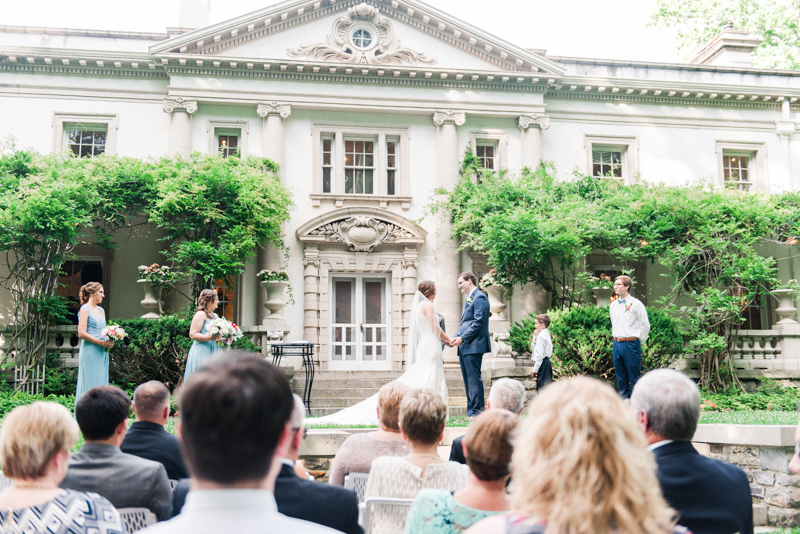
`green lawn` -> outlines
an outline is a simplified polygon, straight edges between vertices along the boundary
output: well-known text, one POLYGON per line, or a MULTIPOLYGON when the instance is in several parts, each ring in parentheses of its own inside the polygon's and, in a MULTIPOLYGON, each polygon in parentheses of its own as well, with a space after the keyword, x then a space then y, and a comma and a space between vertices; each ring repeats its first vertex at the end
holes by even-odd
POLYGON ((752 411, 730 411, 708 412, 701 413, 699 424, 732 424, 755 425, 797 425, 798 421, 798 411, 757 410, 752 411))

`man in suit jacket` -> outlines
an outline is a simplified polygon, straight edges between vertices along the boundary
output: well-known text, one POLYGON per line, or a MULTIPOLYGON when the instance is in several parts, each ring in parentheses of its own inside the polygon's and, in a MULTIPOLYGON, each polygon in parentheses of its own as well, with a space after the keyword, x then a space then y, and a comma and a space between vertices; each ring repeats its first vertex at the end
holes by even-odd
POLYGON ((87 492, 95 492, 109 500, 117 508, 143 507, 149 509, 161 520, 169 519, 172 514, 172 493, 164 466, 159 463, 123 453, 120 448, 126 433, 131 401, 125 392, 113 386, 100 386, 91 389, 81 396, 75 407, 75 416, 85 440, 83 447, 71 456, 67 473, 60 486, 64 488, 87 492))
POLYGON ((133 409, 136 420, 129 428, 121 445, 122 452, 161 463, 165 468, 169 479, 177 480, 190 477, 184 462, 178 439, 163 428, 168 420, 170 407, 170 393, 168 389, 161 381, 149 381, 137 387, 134 392, 133 403, 133 409))
POLYGON ((700 394, 694 382, 683 374, 672 369, 659 369, 647 373, 635 384, 631 398, 631 405, 636 411, 637 420, 645 433, 649 449, 653 452, 657 466, 657 477, 667 503, 679 513, 678 524, 688 528, 694 534, 752 534, 754 530, 750 487, 745 473, 736 466, 700 455, 690 441, 695 433, 700 411, 700 394))
MULTIPOLYGON (((487 409, 504 409, 516 414, 521 414, 524 409, 525 395, 525 388, 523 384, 516 380, 508 378, 502 378, 492 385, 487 403, 487 409)), ((463 441, 464 435, 455 438, 452 443, 449 460, 466 465, 466 459, 464 455, 463 441)))
POLYGON ((358 505, 356 492, 338 486, 325 484, 300 477, 294 467, 299 458, 300 450, 305 433, 304 423, 305 407, 301 398, 294 394, 295 405, 291 418, 291 439, 287 457, 282 459, 283 464, 276 480, 274 493, 279 512, 287 516, 312 522, 349 534, 364 534, 358 522, 358 505))
POLYGON ((468 419, 473 419, 484 410, 484 394, 481 373, 482 355, 491 351, 491 346, 488 328, 490 309, 488 298, 477 286, 477 277, 471 272, 465 272, 458 276, 458 287, 461 293, 467 296, 463 310, 459 329, 453 340, 453 346, 457 346, 461 369, 467 396, 468 419))

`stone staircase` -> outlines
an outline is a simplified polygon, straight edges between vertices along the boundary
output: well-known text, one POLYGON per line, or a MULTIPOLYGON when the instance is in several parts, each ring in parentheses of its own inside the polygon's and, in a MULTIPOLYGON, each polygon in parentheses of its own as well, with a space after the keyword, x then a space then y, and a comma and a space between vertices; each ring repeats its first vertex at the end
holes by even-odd
MULTIPOLYGON (((357 403, 377 393, 380 387, 402 375, 403 371, 317 371, 313 382, 311 406, 311 416, 318 416, 328 415, 357 403)), ((466 416, 467 402, 461 371, 457 370, 445 369, 445 375, 449 396, 450 416, 466 416)), ((295 373, 292 380, 293 391, 302 396, 305 381, 303 373, 295 373)), ((485 395, 488 399, 488 388, 485 388, 485 395)))

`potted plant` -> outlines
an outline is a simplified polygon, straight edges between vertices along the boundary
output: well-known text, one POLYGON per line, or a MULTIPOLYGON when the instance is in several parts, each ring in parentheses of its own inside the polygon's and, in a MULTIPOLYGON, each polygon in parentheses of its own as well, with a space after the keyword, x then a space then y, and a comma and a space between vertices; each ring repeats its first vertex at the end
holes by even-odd
POLYGON ((598 276, 590 276, 588 279, 591 286, 593 294, 596 300, 596 307, 609 307, 614 293, 613 281, 610 276, 602 273, 598 276))
POLYGON ((257 275, 261 284, 265 289, 267 293, 267 299, 264 305, 269 312, 268 317, 274 319, 285 319, 283 311, 287 304, 284 296, 284 292, 288 287, 289 297, 289 303, 294 304, 294 299, 288 273, 284 270, 261 270, 257 275))
POLYGON ((770 292, 779 300, 779 305, 775 311, 781 318, 777 324, 795 324, 798 322, 793 318, 798 309, 794 306, 794 302, 800 295, 800 284, 796 279, 792 279, 783 284, 779 284, 776 289, 770 292))
POLYGON ((501 315, 506 310, 507 304, 503 302, 504 290, 500 277, 495 269, 491 269, 488 273, 483 276, 480 281, 480 287, 486 290, 487 296, 489 300, 491 313, 490 320, 494 321, 506 319, 501 315))
POLYGON ((141 301, 141 305, 148 311, 142 318, 151 319, 158 319, 163 314, 162 303, 162 295, 165 288, 184 277, 183 273, 172 269, 168 266, 162 266, 156 263, 154 263, 149 266, 139 265, 138 270, 139 278, 136 282, 143 285, 145 294, 145 298, 141 301))

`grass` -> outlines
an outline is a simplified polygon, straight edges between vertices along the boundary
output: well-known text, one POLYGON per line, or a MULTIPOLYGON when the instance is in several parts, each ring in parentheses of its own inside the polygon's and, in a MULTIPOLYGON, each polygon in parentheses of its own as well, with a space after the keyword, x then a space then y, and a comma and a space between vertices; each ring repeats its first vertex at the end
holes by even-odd
MULTIPOLYGON (((176 434, 176 424, 178 421, 178 417, 170 417, 165 425, 165 429, 172 434, 176 434)), ((75 445, 71 450, 71 452, 77 452, 81 447, 84 443, 84 439, 83 434, 79 431, 78 435, 78 439, 75 445)), ((134 422, 134 418, 132 417, 128 419, 128 427, 134 422)))
MULTIPOLYGON (((699 424, 731 424, 754 425, 798 425, 798 411, 774 411, 756 410, 754 411, 729 411, 707 412, 701 413, 699 424)), ((800 534, 800 530, 796 533, 792 532, 792 534, 800 534)))

